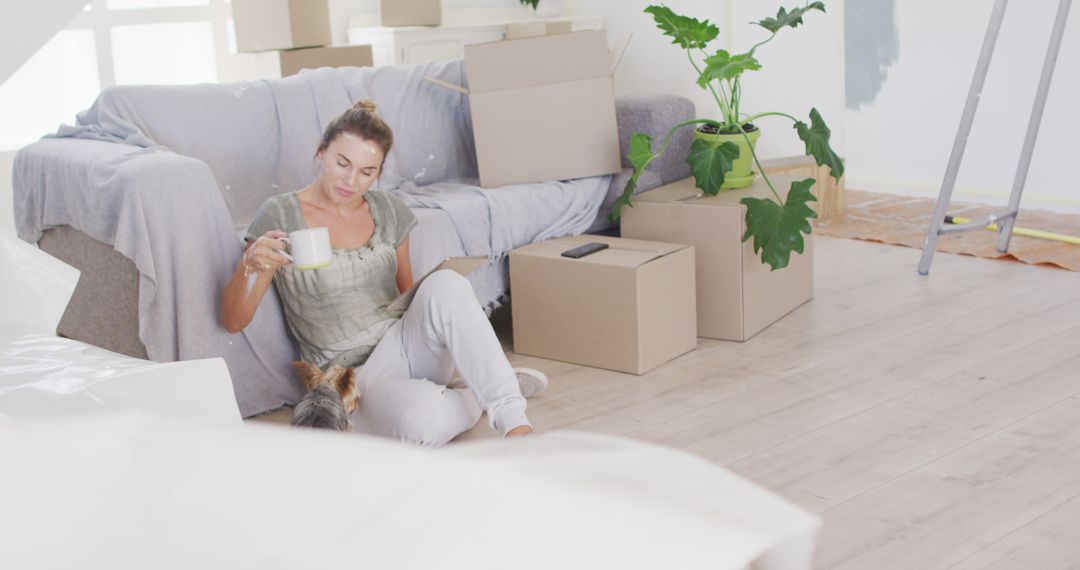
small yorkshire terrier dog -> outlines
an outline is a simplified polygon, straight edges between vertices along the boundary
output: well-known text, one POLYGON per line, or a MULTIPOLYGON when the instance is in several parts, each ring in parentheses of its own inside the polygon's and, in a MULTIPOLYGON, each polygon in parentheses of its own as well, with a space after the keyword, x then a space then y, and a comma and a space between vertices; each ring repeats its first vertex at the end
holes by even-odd
POLYGON ((350 431, 351 427, 349 416, 358 406, 360 394, 356 384, 354 369, 334 366, 323 372, 319 367, 304 361, 294 361, 293 366, 303 384, 309 391, 295 407, 291 421, 291 425, 345 431, 350 431))

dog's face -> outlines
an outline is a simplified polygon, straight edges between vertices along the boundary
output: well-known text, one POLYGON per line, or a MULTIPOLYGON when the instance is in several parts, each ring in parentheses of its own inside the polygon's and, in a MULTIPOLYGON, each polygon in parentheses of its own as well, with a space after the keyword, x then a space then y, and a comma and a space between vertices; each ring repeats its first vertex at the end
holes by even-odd
POLYGON ((304 361, 294 361, 293 366, 303 384, 309 391, 314 390, 321 385, 327 385, 334 389, 340 396, 347 415, 358 409, 360 394, 356 384, 355 373, 354 369, 333 366, 324 373, 319 367, 304 361))
POLYGON ((294 409, 290 424, 297 426, 308 427, 347 432, 351 430, 352 426, 349 416, 345 411, 340 396, 330 385, 321 384, 304 396, 294 409))

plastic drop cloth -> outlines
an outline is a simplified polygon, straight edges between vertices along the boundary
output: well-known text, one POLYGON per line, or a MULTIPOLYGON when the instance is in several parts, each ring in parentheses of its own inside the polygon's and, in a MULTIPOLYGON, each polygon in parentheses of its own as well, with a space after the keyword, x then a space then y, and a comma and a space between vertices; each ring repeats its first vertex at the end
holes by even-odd
POLYGON ((55 331, 78 280, 78 271, 10 234, 0 233, 0 344, 0 423, 37 417, 124 408, 149 411, 200 420, 240 424, 240 415, 225 362, 221 358, 160 364, 124 356, 79 342, 55 336, 55 331))
POLYGON ((273 425, 248 424, 240 429, 192 423, 159 416, 127 413, 0 425, 0 443, 5 462, 0 497, 0 546, 4 567, 45 569, 190 568, 270 569, 324 568, 520 570, 564 568, 675 569, 734 569, 809 570, 819 519, 724 469, 688 453, 634 441, 574 432, 550 432, 539 437, 467 442, 436 450, 405 446, 389 440, 273 425))

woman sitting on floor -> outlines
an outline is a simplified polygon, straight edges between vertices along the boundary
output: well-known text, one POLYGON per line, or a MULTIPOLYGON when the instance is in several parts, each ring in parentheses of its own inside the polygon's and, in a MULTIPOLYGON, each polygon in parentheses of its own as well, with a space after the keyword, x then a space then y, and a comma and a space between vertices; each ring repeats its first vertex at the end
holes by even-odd
POLYGON ((526 398, 545 388, 548 380, 540 371, 512 368, 467 279, 452 271, 437 271, 422 282, 410 306, 400 317, 389 312, 385 305, 413 284, 408 235, 417 222, 412 212, 390 192, 371 189, 378 179, 393 142, 392 132, 376 112, 374 102, 361 100, 329 124, 315 155, 322 165, 318 178, 304 189, 271 197, 262 206, 247 230, 247 250, 222 294, 222 325, 232 333, 248 326, 271 283, 275 285, 302 359, 325 369, 334 364, 355 369, 361 399, 352 419, 355 432, 388 436, 423 445, 441 445, 474 426, 486 410, 492 426, 509 438, 534 432, 526 415, 526 398), (288 232, 319 226, 328 227, 334 262, 325 268, 309 270, 296 269, 282 252, 288 232), (464 388, 447 387, 456 369, 464 381, 464 388))

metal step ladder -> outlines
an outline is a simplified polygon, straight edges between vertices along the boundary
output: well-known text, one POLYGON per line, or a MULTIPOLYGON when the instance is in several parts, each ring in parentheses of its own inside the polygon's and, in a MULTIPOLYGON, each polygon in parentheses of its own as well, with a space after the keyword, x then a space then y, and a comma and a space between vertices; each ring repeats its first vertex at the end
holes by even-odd
POLYGON ((991 224, 998 224, 998 250, 1004 253, 1008 250, 1044 109, 1072 0, 1059 0, 1057 11, 1022 149, 1018 167, 1015 174, 1008 206, 988 216, 962 224, 952 225, 944 223, 958 173, 999 32, 1003 21, 1008 0, 996 0, 988 26, 967 98, 933 216, 931 220, 918 269, 919 275, 928 275, 940 235, 982 229, 991 224))

